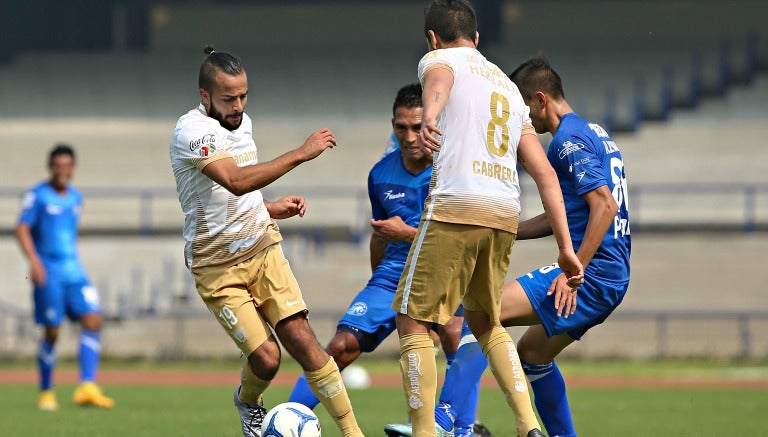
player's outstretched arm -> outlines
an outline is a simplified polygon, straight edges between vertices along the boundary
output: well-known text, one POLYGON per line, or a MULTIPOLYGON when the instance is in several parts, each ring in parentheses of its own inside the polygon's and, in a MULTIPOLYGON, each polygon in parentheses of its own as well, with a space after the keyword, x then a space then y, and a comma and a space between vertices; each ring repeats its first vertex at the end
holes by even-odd
POLYGON ((242 167, 238 167, 233 158, 222 159, 212 162, 203 168, 202 172, 207 176, 234 194, 239 196, 267 186, 288 172, 304 162, 314 159, 327 149, 336 146, 336 140, 334 134, 328 129, 324 128, 312 133, 302 145, 270 161, 242 167))
POLYGON ((521 137, 518 149, 519 159, 524 168, 535 181, 544 207, 545 213, 554 235, 560 252, 558 259, 561 268, 567 276, 570 283, 578 287, 583 281, 583 266, 574 252, 568 228, 564 203, 557 176, 547 159, 537 137, 532 134, 526 134, 521 137))

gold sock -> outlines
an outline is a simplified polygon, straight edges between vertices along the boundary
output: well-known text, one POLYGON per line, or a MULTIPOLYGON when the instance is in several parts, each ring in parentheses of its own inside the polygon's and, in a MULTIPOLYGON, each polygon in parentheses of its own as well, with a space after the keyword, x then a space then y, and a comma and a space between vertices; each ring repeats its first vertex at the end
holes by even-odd
POLYGON ((512 408, 515 414, 518 431, 525 435, 531 430, 535 428, 541 429, 532 407, 527 381, 518 356, 514 343, 504 328, 497 326, 477 339, 488 361, 494 376, 505 395, 507 402, 512 408))
POLYGON ((437 380, 436 360, 433 348, 433 343, 429 335, 424 333, 406 335, 400 338, 400 366, 408 411, 411 418, 414 437, 435 436, 435 421, 434 417, 437 380))
POLYGON ((270 385, 271 381, 264 380, 255 375, 251 369, 248 361, 246 360, 241 369, 241 385, 238 397, 239 397, 240 401, 251 404, 259 402, 262 394, 267 388, 270 385))
POLYGON ((306 378, 313 392, 317 397, 334 420, 341 431, 344 437, 351 437, 364 436, 356 421, 353 410, 337 366, 333 359, 329 357, 329 361, 321 368, 313 371, 305 371, 306 378))

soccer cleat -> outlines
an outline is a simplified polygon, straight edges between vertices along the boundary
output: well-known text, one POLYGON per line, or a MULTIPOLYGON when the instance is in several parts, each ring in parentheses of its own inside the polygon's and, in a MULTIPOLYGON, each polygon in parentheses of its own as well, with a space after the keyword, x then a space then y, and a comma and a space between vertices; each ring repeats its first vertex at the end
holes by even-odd
POLYGON ((527 437, 545 437, 545 435, 538 429, 533 429, 528 432, 527 437))
POLYGON ((410 424, 387 424, 384 429, 385 433, 388 437, 412 437, 412 430, 410 424))
POLYGON ((59 407, 55 394, 54 390, 44 390, 39 393, 37 401, 37 405, 40 410, 47 411, 56 411, 59 407))
POLYGON ((455 427, 454 430, 454 437, 474 437, 475 435, 472 428, 470 427, 465 428, 463 427, 455 427))
POLYGON ((112 408, 116 402, 112 399, 104 395, 98 385, 92 382, 82 382, 76 389, 73 395, 73 402, 78 405, 83 406, 93 406, 101 408, 112 408))
MULTIPOLYGON (((389 437, 412 437, 412 429, 411 424, 389 424, 384 427, 385 434, 389 437)), ((437 437, 454 437, 453 430, 446 430, 438 425, 435 425, 437 437)))
POLYGON ((492 434, 489 429, 482 424, 478 422, 473 425, 473 429, 474 435, 476 437, 492 437, 492 434))
POLYGON ((262 402, 251 404, 240 401, 239 395, 240 387, 238 387, 234 393, 234 403, 238 410, 240 417, 242 430, 244 437, 261 437, 262 433, 261 434, 262 423, 268 411, 263 406, 262 402))

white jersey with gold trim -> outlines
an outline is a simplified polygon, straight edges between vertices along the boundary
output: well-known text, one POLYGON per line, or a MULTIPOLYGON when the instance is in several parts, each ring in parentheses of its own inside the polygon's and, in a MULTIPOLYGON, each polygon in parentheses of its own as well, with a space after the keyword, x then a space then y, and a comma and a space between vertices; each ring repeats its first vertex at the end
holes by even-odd
POLYGON ((185 241, 185 260, 188 268, 195 269, 231 266, 251 257, 259 250, 281 239, 265 206, 260 191, 256 190, 241 196, 236 196, 201 172, 205 166, 220 159, 233 158, 239 167, 258 163, 257 150, 252 134, 252 121, 245 113, 240 128, 230 132, 213 118, 209 117, 202 104, 197 108, 189 111, 178 120, 170 143, 170 159, 185 220, 183 233, 185 241))
POLYGON ((535 134, 529 118, 529 111, 514 83, 495 65, 474 48, 460 47, 430 51, 421 59, 418 69, 419 80, 423 83, 426 73, 435 68, 447 68, 453 73, 454 81, 446 107, 438 118, 438 128, 443 132, 441 151, 435 155, 430 191, 425 208, 425 218, 434 220, 491 227, 517 233, 520 210, 517 164, 517 147, 522 134, 535 134))

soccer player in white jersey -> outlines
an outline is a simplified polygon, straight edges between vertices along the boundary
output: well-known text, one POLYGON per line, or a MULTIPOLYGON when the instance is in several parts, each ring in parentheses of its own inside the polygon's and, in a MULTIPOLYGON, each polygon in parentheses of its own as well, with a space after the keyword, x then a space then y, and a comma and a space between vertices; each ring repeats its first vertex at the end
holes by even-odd
POLYGON ((318 343, 307 322, 307 311, 299 286, 280 247, 281 235, 273 220, 305 215, 305 199, 300 196, 288 196, 273 202, 264 200, 259 190, 302 163, 313 159, 337 144, 334 135, 329 129, 321 129, 311 134, 302 145, 270 161, 259 163, 252 133, 252 120, 243 112, 247 102, 248 84, 245 69, 237 57, 208 47, 199 74, 200 105, 181 116, 171 138, 170 158, 184 215, 185 260, 194 277, 201 298, 247 359, 242 368, 240 386, 234 391, 234 402, 240 414, 244 437, 261 436, 261 423, 266 413, 261 397, 278 370, 281 352, 272 330, 290 355, 302 366, 313 391, 338 425, 343 436, 362 436, 336 364, 318 343))
POLYGON ((541 436, 540 426, 531 406, 527 382, 513 343, 500 321, 500 293, 509 263, 511 248, 515 239, 520 210, 516 165, 519 161, 536 182, 559 249, 558 261, 569 280, 561 286, 575 288, 583 282, 583 269, 573 250, 558 180, 533 130, 527 109, 517 88, 497 66, 487 60, 476 48, 479 40, 474 9, 467 0, 431 0, 425 11, 425 32, 430 50, 419 63, 418 74, 423 86, 423 115, 421 136, 425 146, 434 152, 434 167, 428 198, 393 304, 398 313, 397 325, 401 349, 400 363, 407 406, 412 420, 414 436, 435 436, 437 432, 434 416, 436 384, 436 365, 428 330, 432 323, 445 323, 463 300, 466 320, 488 359, 494 375, 515 415, 518 434, 526 437, 541 436))

